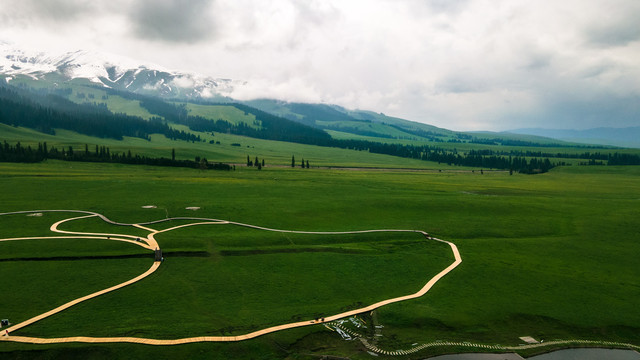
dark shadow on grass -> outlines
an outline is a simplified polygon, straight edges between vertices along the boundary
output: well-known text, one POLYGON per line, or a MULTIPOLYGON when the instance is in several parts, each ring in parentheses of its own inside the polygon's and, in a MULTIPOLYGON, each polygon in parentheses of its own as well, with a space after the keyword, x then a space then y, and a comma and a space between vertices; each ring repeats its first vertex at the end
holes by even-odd
MULTIPOLYGON (((137 254, 115 255, 78 256, 67 256, 45 257, 31 257, 10 258, 0 259, 0 262, 19 261, 65 261, 88 260, 118 259, 139 258, 153 258, 155 254, 151 253, 145 254, 137 254)), ((205 251, 177 251, 175 252, 165 252, 164 257, 209 257, 212 255, 205 251)))
POLYGON ((240 250, 220 250, 219 254, 223 256, 237 256, 260 255, 266 254, 289 253, 307 253, 305 252, 316 253, 324 252, 331 253, 360 254, 371 253, 371 251, 351 249, 335 248, 277 248, 273 249, 262 249, 240 250))

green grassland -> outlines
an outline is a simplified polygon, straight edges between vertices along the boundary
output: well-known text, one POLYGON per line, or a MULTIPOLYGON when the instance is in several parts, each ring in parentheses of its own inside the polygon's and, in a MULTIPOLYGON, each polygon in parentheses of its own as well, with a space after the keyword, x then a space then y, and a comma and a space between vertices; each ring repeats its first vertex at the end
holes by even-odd
MULTIPOLYGON (((391 297, 403 295, 417 291, 428 279, 452 261, 445 245, 420 242, 419 238, 405 239, 389 236, 378 244, 372 239, 362 239, 368 246, 353 246, 350 242, 329 246, 317 241, 307 246, 286 245, 277 247, 257 245, 266 239, 247 239, 242 249, 218 245, 216 237, 226 238, 225 234, 218 235, 217 225, 210 230, 212 238, 206 244, 187 247, 192 251, 204 251, 206 255, 185 254, 185 245, 180 246, 181 253, 172 252, 172 234, 168 233, 158 239, 165 250, 166 260, 156 274, 141 286, 133 286, 95 300, 85 306, 73 309, 24 330, 24 334, 49 336, 82 334, 100 336, 127 335, 160 338, 174 338, 190 336, 240 334, 278 324, 329 315, 391 297), (107 323, 112 313, 99 310, 114 307, 119 309, 118 324, 107 328, 96 328, 94 322, 107 323), (163 314, 169 314, 180 319, 179 323, 169 328, 158 324, 156 319, 163 314), (147 306, 129 308, 130 299, 153 299, 147 306), (391 253, 384 251, 389 247, 396 249, 391 253)), ((290 238, 294 244, 298 242, 296 237, 290 238)))
MULTIPOLYGON (((328 231, 393 228, 424 230, 458 245, 464 262, 420 299, 389 305, 376 311, 378 323, 384 326, 378 346, 387 349, 407 348, 414 342, 423 343, 441 339, 517 346, 520 336, 528 335, 547 340, 578 338, 639 343, 640 315, 634 300, 640 296, 640 269, 636 263, 640 248, 640 193, 640 167, 560 167, 540 176, 513 175, 503 172, 407 172, 266 168, 261 171, 243 168, 229 172, 51 161, 39 164, 0 164, 0 186, 7 190, 0 195, 3 212, 34 209, 77 209, 100 212, 117 222, 140 222, 175 216, 193 216, 223 219, 281 229, 328 231), (157 205, 156 209, 141 209, 141 205, 157 205), (184 209, 189 206, 200 206, 197 212, 184 209)), ((244 332, 270 324, 321 314, 409 292, 452 260, 446 246, 413 240, 410 236, 333 237, 274 234, 226 225, 208 225, 181 229, 155 236, 168 254, 158 272, 139 283, 81 305, 20 330, 23 335, 127 335, 169 337, 244 332)), ((278 333, 235 344, 198 344, 157 349, 135 345, 32 345, 0 343, 0 351, 10 356, 45 356, 146 357, 151 353, 160 356, 271 358, 304 358, 305 354, 369 357, 356 342, 345 342, 321 326, 278 333)), ((49 229, 47 219, 15 216, 2 220, 3 236, 35 233, 35 227, 49 229)), ((105 272, 120 270, 123 277, 140 274, 152 259, 99 259, 105 272)), ((2 277, 2 289, 10 288, 16 297, 27 298, 30 291, 19 277, 2 277)), ((62 224, 64 230, 108 230, 93 218, 62 224)), ((127 251, 110 248, 118 244, 103 240, 105 254, 116 255, 140 249, 130 244, 119 244, 127 251)), ((47 261, 29 261, 29 271, 53 273, 47 261)), ((25 257, 35 245, 13 243, 10 252, 25 257)), ((84 291, 84 283, 76 281, 68 293, 84 291)), ((95 284, 110 285, 107 279, 96 276, 95 284)), ((94 264, 98 261, 84 259, 72 264, 94 264)), ((47 214, 48 220, 59 220, 62 214, 47 214)), ((84 246, 77 251, 84 257, 88 251, 84 246)))
POLYGON ((323 127, 329 127, 332 129, 341 129, 339 128, 355 129, 358 131, 370 132, 378 134, 387 138, 400 138, 400 139, 409 137, 411 138, 425 140, 389 126, 385 124, 356 121, 316 121, 316 124, 323 127))
POLYGON ((258 121, 256 121, 255 115, 246 113, 243 111, 234 107, 218 105, 204 105, 189 103, 185 103, 186 107, 190 116, 198 116, 215 121, 219 120, 223 120, 233 124, 244 123, 251 127, 258 128, 262 127, 258 121))
MULTIPOLYGON (((80 103, 97 103, 99 104, 104 103, 111 112, 116 113, 124 113, 133 116, 137 116, 147 120, 155 116, 140 105, 140 101, 136 100, 129 100, 117 95, 106 95, 107 99, 102 99, 101 95, 99 95, 94 98, 80 98, 76 95, 70 97, 71 100, 80 103)), ((86 90, 92 90, 97 93, 104 93, 104 91, 89 89, 86 90)))

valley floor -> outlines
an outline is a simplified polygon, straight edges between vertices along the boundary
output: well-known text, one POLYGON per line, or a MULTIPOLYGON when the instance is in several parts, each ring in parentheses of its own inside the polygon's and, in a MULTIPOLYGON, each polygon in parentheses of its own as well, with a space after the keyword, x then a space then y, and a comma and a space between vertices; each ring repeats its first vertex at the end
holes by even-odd
MULTIPOLYGON (((465 261, 430 290, 427 296, 378 308, 370 320, 383 327, 366 335, 374 346, 389 352, 444 340, 459 345, 428 347, 406 356, 419 358, 444 353, 465 351, 466 343, 516 348, 527 357, 536 352, 519 346, 522 335, 552 343, 557 339, 576 339, 638 345, 640 314, 631 300, 640 296, 636 260, 640 253, 637 208, 640 197, 639 167, 559 167, 547 174, 531 176, 494 172, 418 172, 404 171, 265 168, 261 171, 244 167, 233 172, 204 172, 186 169, 47 161, 40 164, 0 164, 0 180, 2 212, 36 209, 87 209, 120 223, 143 223, 162 218, 195 217, 261 225, 268 228, 326 232, 380 228, 422 229, 439 238, 454 241, 465 261)), ((199 336, 232 336, 257 330, 255 308, 263 324, 278 324, 279 319, 299 321, 315 314, 328 315, 327 306, 347 312, 377 301, 374 294, 387 293, 392 297, 415 292, 416 279, 444 270, 453 261, 440 246, 399 234, 390 238, 351 234, 336 238, 321 235, 271 234, 248 228, 239 232, 195 226, 156 234, 167 260, 147 281, 102 296, 19 330, 25 336, 57 337, 74 335, 148 337, 160 328, 164 338, 199 336), (203 298, 203 289, 229 289, 203 298), (140 299, 153 297, 153 306, 141 306, 140 299), (349 286, 342 286, 331 279, 348 279, 349 286), (245 287, 227 287, 241 281, 252 285, 245 287), (301 310, 291 317, 291 306, 301 310), (197 276, 204 271, 214 277, 197 276), (365 299, 352 296, 366 293, 365 299)), ((0 242, 0 288, 11 290, 3 297, 2 319, 21 320, 4 314, 29 306, 31 317, 54 307, 45 294, 74 299, 143 273, 149 266, 149 250, 101 240, 99 259, 93 253, 97 239, 78 242, 67 238, 54 247, 46 240, 0 242), (83 271, 90 262, 99 265, 100 271, 83 271), (46 252, 36 250, 46 243, 46 252)), ((321 355, 369 358, 361 342, 347 342, 321 325, 278 332, 235 344, 190 344, 153 350, 137 344, 61 344, 39 345, 0 343, 0 353, 8 355, 61 356, 166 357, 189 353, 191 357, 298 358, 321 355)), ((0 238, 35 237, 70 214, 50 213, 38 218, 14 215, 0 218, 0 238)), ((62 224, 65 231, 117 234, 146 239, 147 230, 106 224, 95 217, 62 224)), ((167 226, 143 225, 159 231, 187 224, 176 219, 167 226)))

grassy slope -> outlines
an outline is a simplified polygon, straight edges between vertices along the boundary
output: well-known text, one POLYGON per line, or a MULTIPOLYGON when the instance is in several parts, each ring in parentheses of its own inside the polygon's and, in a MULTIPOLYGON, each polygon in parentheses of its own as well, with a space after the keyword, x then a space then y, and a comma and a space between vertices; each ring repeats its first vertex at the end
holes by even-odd
MULTIPOLYGON (((148 119, 154 116, 140 105, 140 101, 127 99, 117 95, 110 95, 105 91, 98 88, 98 85, 85 80, 78 79, 70 82, 66 81, 60 81, 61 85, 54 87, 62 89, 69 88, 72 92, 68 99, 77 103, 91 103, 106 104, 107 108, 114 113, 124 113, 133 116, 138 116, 144 119, 148 119)), ((53 86, 47 82, 39 81, 23 76, 19 76, 10 82, 10 85, 23 85, 34 88, 52 88, 53 86)), ((58 81, 52 80, 53 84, 58 81)))
POLYGON ((203 105, 188 103, 187 102, 186 107, 190 116, 200 116, 214 121, 219 120, 223 120, 233 124, 244 123, 255 128, 260 128, 260 125, 255 123, 256 121, 255 115, 251 114, 245 114, 243 111, 231 106, 211 105, 203 105))
MULTIPOLYGON (((381 346, 392 348, 439 339, 455 339, 517 345, 519 336, 528 335, 545 339, 566 338, 606 339, 636 342, 640 315, 632 299, 640 297, 640 272, 635 264, 639 253, 637 203, 640 199, 639 167, 583 167, 561 168, 544 175, 526 176, 504 174, 436 173, 432 174, 273 169, 259 171, 214 172, 91 164, 48 163, 35 165, 1 164, 0 186, 16 190, 2 194, 3 211, 43 207, 41 199, 47 198, 47 207, 71 207, 103 212, 115 220, 134 221, 170 216, 193 215, 185 206, 201 206, 198 216, 221 218, 279 228, 307 230, 344 230, 374 228, 414 228, 426 230, 458 243, 464 261, 461 267, 437 284, 429 295, 421 299, 384 308, 379 311, 379 321, 385 325, 381 346), (157 204, 159 209, 143 210, 140 205, 157 204)), ((215 344, 181 347, 186 351, 205 349, 237 352, 236 356, 256 357, 261 352, 272 354, 275 340, 287 347, 303 338, 322 342, 322 329, 306 329, 269 336, 241 344, 215 344)), ((169 261, 161 275, 178 282, 181 278, 168 276, 175 269, 224 268, 210 259, 182 258, 169 261)), ((251 255, 250 259, 263 259, 247 269, 257 269, 283 261, 290 256, 251 255)), ((175 239, 196 237, 201 247, 215 246, 216 240, 207 240, 207 232, 176 234, 175 239)), ((132 289, 115 295, 124 304, 142 289, 132 289)), ((219 261, 240 270, 239 257, 225 257, 219 261)), ((43 322, 23 331, 54 329, 57 325, 43 322)), ((330 339, 322 343, 332 349, 343 346, 330 339)), ((29 349, 27 345, 1 345, 7 349, 29 349)), ((102 347, 103 351, 117 352, 124 347, 102 347)), ((319 259, 320 263, 341 258, 331 256, 319 259)), ((312 254, 302 252, 298 260, 309 259, 312 254)), ((173 238, 167 234, 159 238, 168 243, 173 238)), ((172 314, 161 311, 157 316, 170 318, 172 314)), ((100 310, 97 302, 89 308, 100 310)), ((247 321, 237 326, 251 326, 247 321)))

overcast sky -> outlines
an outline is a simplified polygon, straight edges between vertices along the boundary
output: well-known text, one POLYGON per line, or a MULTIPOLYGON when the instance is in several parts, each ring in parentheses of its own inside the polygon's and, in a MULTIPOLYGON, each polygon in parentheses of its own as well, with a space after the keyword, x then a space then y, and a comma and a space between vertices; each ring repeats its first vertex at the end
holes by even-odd
POLYGON ((0 39, 48 51, 85 49, 112 53, 161 65, 165 68, 195 72, 216 77, 247 81, 247 85, 233 95, 240 99, 263 97, 294 101, 335 103, 350 108, 367 109, 455 130, 504 130, 526 127, 577 128, 640 126, 640 0, 232 0, 0 0, 0 39))

